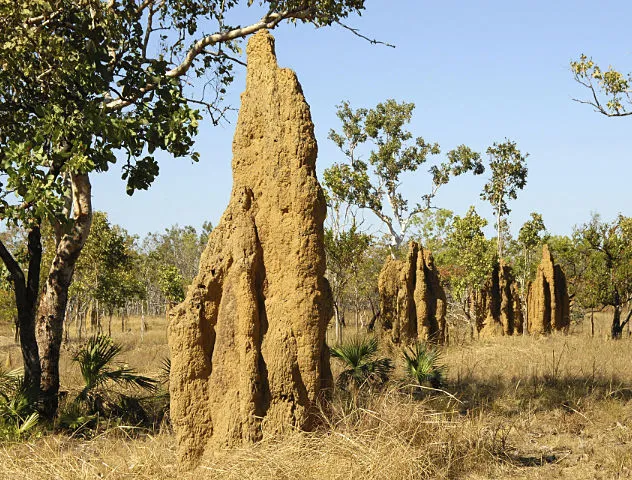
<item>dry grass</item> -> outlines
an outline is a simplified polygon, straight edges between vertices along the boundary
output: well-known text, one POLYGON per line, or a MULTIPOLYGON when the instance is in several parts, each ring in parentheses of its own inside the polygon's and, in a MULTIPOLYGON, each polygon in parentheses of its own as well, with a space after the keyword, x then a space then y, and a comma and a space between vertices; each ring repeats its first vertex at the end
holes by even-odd
MULTIPOLYGON (((577 332, 568 336, 502 338, 447 347, 444 357, 448 370, 447 394, 427 391, 415 396, 395 381, 385 392, 353 402, 340 396, 335 399, 320 430, 313 433, 296 432, 283 438, 269 438, 257 445, 218 453, 207 459, 196 473, 177 472, 173 435, 168 430, 151 434, 117 426, 90 440, 52 434, 21 443, 0 445, 0 479, 170 479, 216 478, 221 479, 394 479, 417 478, 596 479, 632 478, 632 340, 611 341, 600 337, 591 338, 577 332)), ((145 373, 156 374, 166 353, 163 320, 155 318, 141 343, 138 333, 112 333, 126 346, 122 359, 145 373)), ((67 350, 63 364, 66 384, 72 384, 74 366, 67 361, 67 350)), ((14 347, 2 346, 2 356, 14 347)))

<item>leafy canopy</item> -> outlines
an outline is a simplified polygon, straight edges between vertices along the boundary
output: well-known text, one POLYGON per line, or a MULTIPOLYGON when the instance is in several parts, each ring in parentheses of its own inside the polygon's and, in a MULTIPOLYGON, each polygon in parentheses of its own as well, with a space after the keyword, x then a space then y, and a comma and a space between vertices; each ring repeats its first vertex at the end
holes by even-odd
POLYGON ((588 306, 597 306, 608 305, 617 307, 626 304, 632 297, 632 218, 619 215, 614 221, 608 222, 603 221, 598 215, 594 215, 590 221, 575 230, 574 235, 580 262, 586 264, 586 269, 582 277, 581 289, 577 291, 581 304, 588 306))
POLYGON ((590 91, 590 98, 586 100, 575 99, 575 101, 593 106, 595 110, 607 116, 625 116, 632 115, 632 73, 623 73, 610 66, 605 71, 590 58, 583 54, 577 60, 570 63, 575 80, 590 91))
POLYGON ((175 157, 199 158, 192 144, 201 118, 199 108, 203 108, 216 124, 225 114, 224 96, 234 77, 233 68, 241 51, 239 41, 257 30, 274 27, 283 21, 311 23, 318 27, 330 25, 364 9, 364 0, 246 0, 30 0, 23 2, 0 0, 0 154, 0 212, 4 218, 16 223, 53 216, 65 220, 63 198, 68 188, 64 179, 71 174, 106 171, 120 157, 123 162, 123 176, 129 193, 149 187, 160 171, 155 153, 163 151, 175 157), (261 19, 246 27, 230 20, 243 5, 261 19))
POLYGON ((439 262, 447 266, 448 276, 453 294, 457 299, 463 300, 468 294, 481 288, 491 273, 494 260, 494 252, 482 229, 489 223, 484 218, 480 217, 472 205, 464 217, 455 216, 450 227, 445 244, 445 248, 438 258, 439 262))
POLYGON ((495 143, 487 149, 487 153, 490 159, 489 164, 491 172, 491 176, 485 185, 481 194, 481 198, 490 202, 495 211, 502 216, 509 214, 508 200, 513 199, 517 199, 517 192, 525 187, 528 170, 526 166, 526 161, 528 154, 523 155, 517 147, 515 142, 508 140, 502 143, 495 143))
POLYGON ((360 108, 354 111, 348 102, 342 102, 338 107, 337 115, 343 125, 340 131, 330 130, 329 137, 346 156, 346 162, 336 163, 324 172, 324 183, 336 197, 349 204, 369 209, 386 225, 393 242, 397 247, 401 244, 412 219, 417 214, 429 209, 439 187, 447 183, 451 177, 460 175, 468 171, 478 174, 484 171, 479 154, 462 145, 449 152, 445 161, 430 167, 429 172, 432 178, 432 190, 420 197, 418 202, 411 207, 400 191, 401 177, 405 172, 414 172, 432 156, 440 153, 439 144, 426 142, 422 137, 416 137, 405 127, 410 123, 415 104, 389 99, 372 109, 360 108), (363 160, 357 148, 371 144, 367 161, 363 160), (384 209, 387 202, 391 215, 384 209))

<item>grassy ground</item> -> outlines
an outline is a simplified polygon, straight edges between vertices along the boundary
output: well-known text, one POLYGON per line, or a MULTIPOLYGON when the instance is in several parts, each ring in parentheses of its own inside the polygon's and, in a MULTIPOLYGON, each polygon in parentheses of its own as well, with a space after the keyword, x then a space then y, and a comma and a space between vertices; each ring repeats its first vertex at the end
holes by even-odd
MULTIPOLYGON (((445 350, 444 361, 448 368, 447 393, 427 391, 415 397, 397 381, 381 393, 354 403, 340 396, 335 399, 321 429, 311 434, 297 432, 282 438, 269 438, 257 445, 218 453, 194 473, 177 472, 173 435, 167 427, 150 434, 133 428, 113 426, 91 440, 50 434, 24 442, 0 444, 0 479, 84 479, 101 478, 170 479, 218 478, 237 479, 351 479, 355 478, 396 479, 412 478, 515 479, 603 479, 632 478, 632 340, 611 341, 598 334, 593 339, 576 327, 570 336, 554 335, 548 338, 516 337, 452 345, 445 350)), ((113 332, 114 337, 126 346, 121 359, 145 373, 157 375, 166 350, 163 319, 152 319, 142 342, 135 321, 130 323, 133 332, 113 332)), ((66 348, 61 368, 66 389, 78 381, 78 369, 67 360, 73 341, 66 348)), ((11 364, 18 364, 19 352, 11 343, 11 333, 6 331, 9 342, 0 342, 0 359, 6 363, 10 352, 11 364)), ((599 315, 596 321, 607 326, 607 318, 599 315)))

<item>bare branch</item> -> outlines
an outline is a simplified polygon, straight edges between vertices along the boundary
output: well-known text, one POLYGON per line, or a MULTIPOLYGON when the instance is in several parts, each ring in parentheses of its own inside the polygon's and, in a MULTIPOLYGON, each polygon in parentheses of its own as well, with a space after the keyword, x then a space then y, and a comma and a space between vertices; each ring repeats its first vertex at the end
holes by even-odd
POLYGON ((207 55, 219 57, 223 57, 228 59, 235 63, 239 64, 245 67, 247 67, 247 63, 235 57, 230 56, 223 52, 218 52, 220 51, 215 52, 206 50, 204 50, 200 53, 207 55))
POLYGON ((396 48, 396 46, 392 44, 367 37, 359 32, 359 30, 351 27, 337 20, 335 23, 348 30, 357 36, 365 40, 374 45, 380 44, 392 48, 396 48))

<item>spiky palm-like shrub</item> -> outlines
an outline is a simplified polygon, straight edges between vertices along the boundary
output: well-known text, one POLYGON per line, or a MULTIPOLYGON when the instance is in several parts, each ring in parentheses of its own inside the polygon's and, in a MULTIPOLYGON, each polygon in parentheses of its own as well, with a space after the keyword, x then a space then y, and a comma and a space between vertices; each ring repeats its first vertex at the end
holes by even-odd
POLYGON ((339 376, 337 381, 340 388, 346 389, 351 385, 357 388, 365 386, 373 387, 382 385, 388 380, 389 376, 393 369, 393 365, 391 359, 387 358, 377 358, 378 352, 378 343, 376 337, 356 337, 330 349, 331 356, 342 362, 345 368, 339 376))
POLYGON ((37 411, 37 404, 32 400, 32 396, 28 390, 23 378, 21 370, 16 370, 8 372, 0 369, 0 436, 9 439, 18 439, 32 430, 37 424, 39 420, 39 415, 37 411))
POLYGON ((419 385, 429 384, 434 388, 438 388, 442 386, 444 380, 445 366, 440 363, 441 359, 441 354, 439 350, 428 346, 423 343, 419 342, 414 345, 405 349, 403 353, 407 374, 419 385))
MULTIPOLYGON (((104 414, 108 398, 112 393, 107 385, 116 384, 128 387, 134 387, 154 392, 158 382, 152 378, 140 375, 133 369, 125 365, 113 365, 115 357, 121 352, 122 347, 113 342, 111 338, 100 334, 90 338, 86 344, 75 353, 72 360, 79 364, 84 383, 84 387, 75 399, 75 403, 85 403, 90 413, 104 414)), ((123 394, 118 394, 119 401, 126 401, 127 396, 123 394)))

